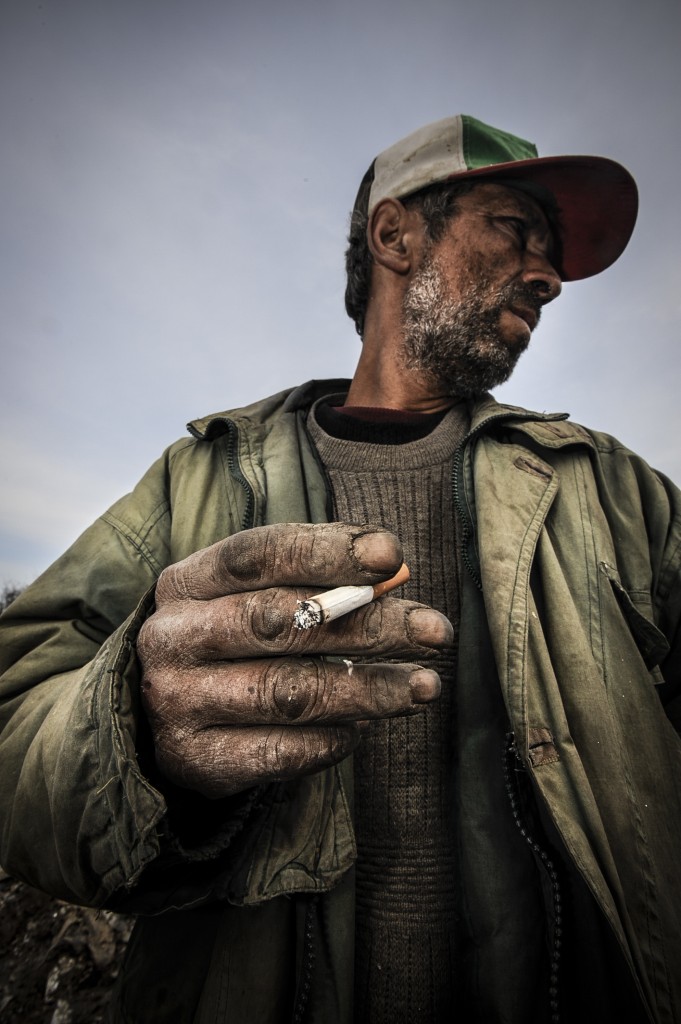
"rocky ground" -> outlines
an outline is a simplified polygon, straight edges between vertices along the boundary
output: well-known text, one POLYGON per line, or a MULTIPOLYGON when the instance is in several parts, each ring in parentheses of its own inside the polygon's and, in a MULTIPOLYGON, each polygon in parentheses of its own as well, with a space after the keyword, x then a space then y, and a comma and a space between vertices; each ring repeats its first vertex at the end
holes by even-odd
POLYGON ((132 925, 129 919, 109 912, 77 907, 57 901, 9 877, 0 868, 0 1019, 3 1024, 100 1024, 110 989, 116 977, 132 925))

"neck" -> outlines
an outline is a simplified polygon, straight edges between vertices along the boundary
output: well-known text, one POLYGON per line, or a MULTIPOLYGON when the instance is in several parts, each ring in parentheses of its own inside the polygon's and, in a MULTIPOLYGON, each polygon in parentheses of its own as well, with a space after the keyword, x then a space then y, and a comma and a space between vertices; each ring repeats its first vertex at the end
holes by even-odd
POLYGON ((402 364, 401 332, 379 340, 367 332, 364 338, 362 352, 346 400, 347 406, 388 408, 421 413, 434 413, 451 407, 457 400, 454 396, 438 392, 431 381, 419 371, 404 368, 402 364))
POLYGON ((391 273, 378 264, 374 268, 371 293, 367 306, 361 354, 346 401, 347 405, 389 408, 411 412, 432 413, 447 409, 457 401, 456 397, 442 392, 430 376, 416 370, 405 368, 402 314, 404 295, 409 283, 410 275, 391 273))

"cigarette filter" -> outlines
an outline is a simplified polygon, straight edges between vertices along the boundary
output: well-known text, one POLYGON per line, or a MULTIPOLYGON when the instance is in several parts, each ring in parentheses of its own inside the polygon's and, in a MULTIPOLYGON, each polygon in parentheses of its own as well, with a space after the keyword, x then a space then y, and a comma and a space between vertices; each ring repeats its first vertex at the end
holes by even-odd
POLYGON ((335 620, 363 606, 407 581, 409 577, 409 569, 404 562, 397 574, 390 579, 374 586, 343 586, 333 589, 299 602, 294 615, 294 624, 299 629, 306 629, 335 620))

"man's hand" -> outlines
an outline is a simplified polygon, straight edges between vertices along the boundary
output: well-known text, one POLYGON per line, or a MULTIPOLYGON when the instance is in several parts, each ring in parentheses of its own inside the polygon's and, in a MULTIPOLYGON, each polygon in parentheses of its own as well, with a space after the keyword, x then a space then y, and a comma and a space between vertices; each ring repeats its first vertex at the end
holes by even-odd
POLYGON ((442 614, 425 606, 386 596, 336 621, 307 630, 297 630, 292 620, 297 601, 325 589, 348 584, 374 584, 394 575, 403 560, 399 541, 386 530, 337 524, 284 524, 243 531, 164 570, 157 583, 156 610, 142 628, 137 647, 143 670, 142 698, 152 729, 159 768, 172 782, 216 799, 260 784, 312 773, 344 759, 359 742, 359 721, 411 713, 440 694, 438 674, 415 664, 363 663, 371 658, 425 659, 452 642, 452 626, 442 614))

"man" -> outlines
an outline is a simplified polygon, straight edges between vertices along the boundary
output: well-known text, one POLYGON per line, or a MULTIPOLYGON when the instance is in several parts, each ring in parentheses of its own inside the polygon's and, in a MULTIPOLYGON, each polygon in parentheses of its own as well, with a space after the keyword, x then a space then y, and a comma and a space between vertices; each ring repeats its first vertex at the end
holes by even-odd
POLYGON ((351 221, 346 304, 364 340, 354 380, 312 383, 249 407, 196 421, 150 472, 15 603, 5 618, 1 861, 6 869, 63 898, 140 913, 110 1019, 122 1021, 540 1021, 681 1021, 681 925, 675 873, 681 817, 679 740, 670 723, 678 693, 681 531, 677 490, 616 441, 553 416, 497 405, 485 391, 507 378, 560 284, 605 270, 627 245, 636 215, 636 185, 619 164, 592 157, 538 158, 532 145, 464 115, 424 127, 377 157, 362 183, 351 221), (292 621, 298 600, 342 584, 375 584, 393 575, 405 558, 412 574, 403 590, 330 623, 299 631, 292 621))

